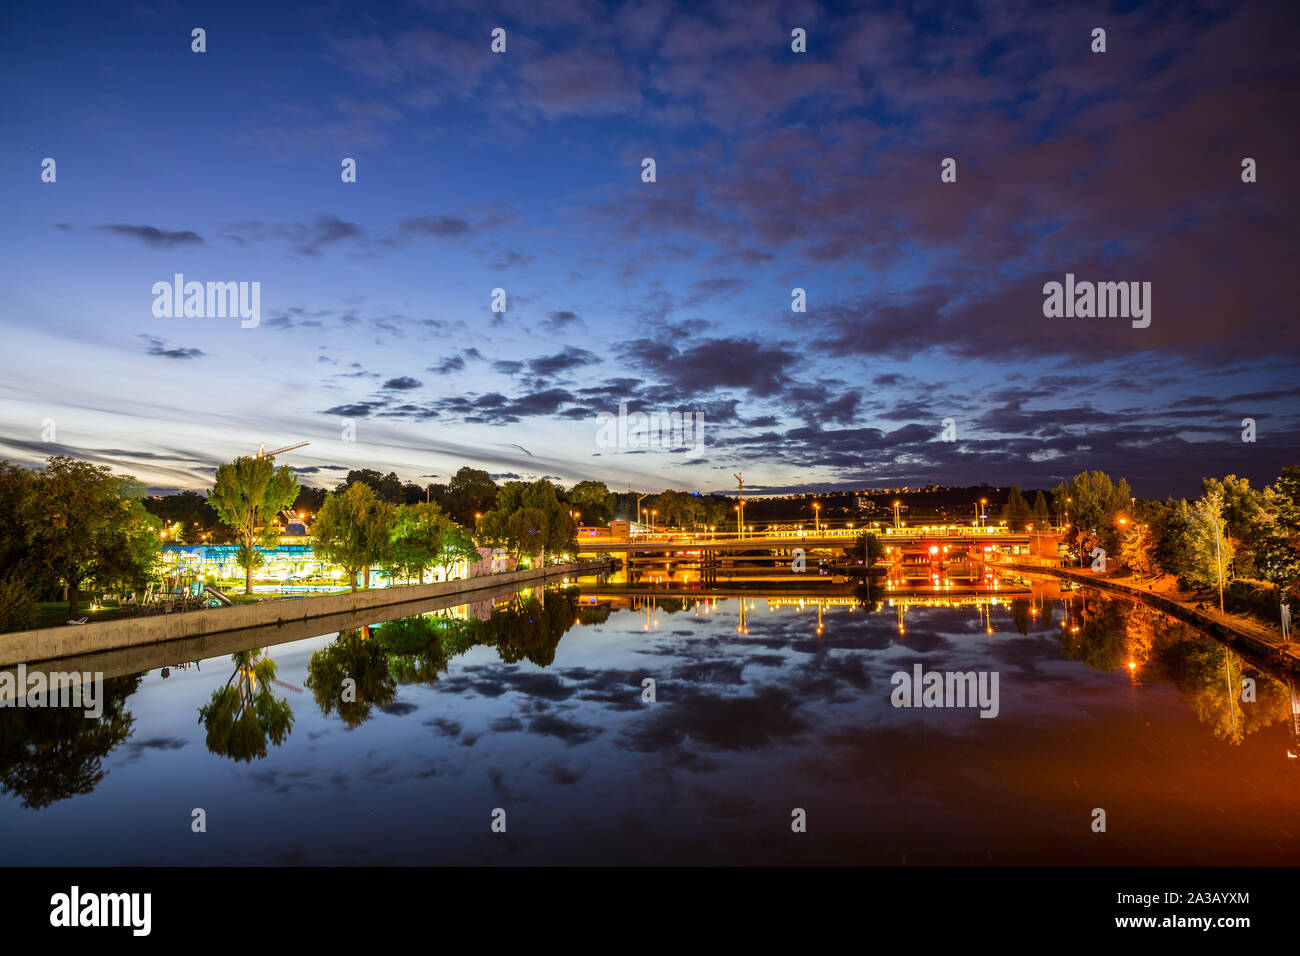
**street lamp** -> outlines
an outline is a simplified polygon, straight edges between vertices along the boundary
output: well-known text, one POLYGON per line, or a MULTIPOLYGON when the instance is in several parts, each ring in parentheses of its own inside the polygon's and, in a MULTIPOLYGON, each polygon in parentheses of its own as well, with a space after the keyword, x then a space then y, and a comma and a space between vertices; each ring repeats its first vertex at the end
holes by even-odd
POLYGON ((898 499, 893 502, 894 514, 894 526, 896 529, 900 526, 899 509, 901 503, 898 499))
POLYGON ((820 503, 814 502, 812 506, 815 514, 815 529, 818 533, 820 531, 819 518, 820 503))
POLYGON ((1217 517, 1212 515, 1207 511, 1202 511, 1201 514, 1209 519, 1213 522, 1215 530, 1216 558, 1216 563, 1218 574, 1220 605, 1220 611, 1224 614, 1223 579, 1223 572, 1221 556, 1220 543, 1219 526, 1217 517))
MULTIPOLYGON (((737 472, 732 475, 738 480, 738 526, 743 522, 743 506, 744 502, 743 493, 743 477, 737 472)), ((743 527, 741 536, 743 539, 743 527)))

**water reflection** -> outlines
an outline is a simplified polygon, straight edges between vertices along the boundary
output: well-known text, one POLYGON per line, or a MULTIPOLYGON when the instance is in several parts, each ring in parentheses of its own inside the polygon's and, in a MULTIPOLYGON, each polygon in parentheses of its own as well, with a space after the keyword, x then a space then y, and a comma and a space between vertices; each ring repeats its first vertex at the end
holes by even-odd
POLYGON ((135 719, 126 710, 126 701, 140 686, 143 675, 107 679, 104 684, 104 710, 99 718, 86 718, 81 708, 7 708, 0 712, 0 789, 18 797, 24 807, 38 809, 72 797, 90 793, 106 776, 100 762, 131 736, 135 719))
POLYGON ((1086 591, 1051 600, 1038 593, 919 596, 844 587, 843 593, 655 594, 603 588, 524 592, 495 609, 490 603, 428 613, 277 645, 274 662, 261 648, 233 655, 233 673, 208 667, 110 680, 100 721, 54 709, 0 709, 0 785, 14 799, 0 802, 0 827, 26 841, 57 840, 58 818, 29 812, 75 796, 74 811, 109 832, 114 820, 130 827, 143 861, 189 862, 188 849, 153 849, 150 804, 178 800, 172 778, 225 797, 226 809, 266 814, 275 821, 274 850, 231 850, 226 863, 268 862, 277 854, 301 853, 312 861, 483 862, 473 835, 480 807, 508 806, 530 835, 513 862, 621 861, 649 852, 657 862, 988 862, 1130 861, 1072 840, 1071 815, 1104 799, 1145 825, 1138 862, 1187 862, 1179 839, 1221 819, 1224 845, 1204 859, 1282 859, 1293 845, 1275 833, 1290 793, 1277 774, 1300 768, 1300 745, 1273 723, 1291 724, 1292 691, 1266 669, 1152 609, 1086 591), (889 708, 889 673, 918 659, 931 669, 991 668, 1002 672, 1003 716, 985 722, 961 712, 902 712, 889 708), (789 806, 808 806, 827 837, 804 848, 750 839, 752 828, 789 814, 789 806), (434 799, 454 826, 399 831, 429 806, 434 799), (383 805, 385 813, 352 813, 340 832, 338 807, 383 805), (301 697, 279 693, 277 671, 308 688, 301 697), (646 675, 658 680, 657 703, 640 699, 646 675), (1241 700, 1246 679, 1255 680, 1255 701, 1241 700), (115 786, 96 787, 111 768, 115 786), (563 828, 581 820, 578 837, 563 828))
POLYGON ((1279 722, 1291 724, 1292 699, 1286 684, 1245 660, 1240 654, 1145 605, 1122 603, 1100 595, 1086 594, 1070 603, 1070 615, 1062 624, 1061 642, 1065 658, 1084 661, 1092 670, 1108 673, 1126 669, 1134 683, 1174 685, 1181 699, 1214 736, 1237 746, 1250 734, 1279 722))
POLYGON ((393 702, 397 695, 397 681, 390 671, 389 654, 381 642, 369 638, 370 627, 345 630, 327 647, 313 654, 308 665, 306 684, 322 714, 328 717, 335 712, 349 728, 358 726, 370 717, 374 707, 385 707, 393 702))
POLYGON ((607 621, 611 608, 580 603, 577 589, 549 593, 540 590, 521 593, 505 606, 495 608, 487 620, 461 619, 439 612, 393 620, 379 625, 341 632, 331 644, 311 656, 306 683, 323 715, 337 714, 351 728, 369 719, 375 707, 384 708, 396 699, 399 684, 436 684, 448 671, 450 661, 476 647, 491 647, 503 664, 526 661, 542 669, 552 664, 561 638, 573 626, 607 621))
POLYGON ((210 702, 199 709, 199 721, 206 729, 206 745, 213 754, 243 762, 266 757, 268 739, 277 746, 283 743, 293 724, 293 711, 285 698, 277 698, 271 688, 277 669, 275 662, 260 649, 236 652, 232 657, 235 667, 225 686, 213 692, 210 702))

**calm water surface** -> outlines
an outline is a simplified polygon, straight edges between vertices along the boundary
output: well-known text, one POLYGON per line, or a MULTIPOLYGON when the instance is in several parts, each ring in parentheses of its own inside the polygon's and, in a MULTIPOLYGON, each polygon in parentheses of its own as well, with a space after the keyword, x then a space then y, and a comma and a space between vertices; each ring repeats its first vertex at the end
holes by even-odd
POLYGON ((786 599, 632 599, 573 588, 522 594, 482 621, 459 608, 203 661, 108 680, 109 707, 100 721, 59 710, 0 709, 0 862, 29 864, 734 864, 738 863, 947 864, 1300 864, 1300 748, 1293 734, 1294 688, 1159 613, 1100 595, 938 607, 786 599), (976 709, 893 708, 891 675, 919 663, 928 671, 997 671, 1000 714, 981 720, 976 709), (1239 700, 1243 677, 1256 680, 1256 701, 1239 700), (193 809, 206 811, 207 832, 191 832, 193 809), (1092 832, 1093 809, 1106 810, 1106 833, 1092 832), (807 832, 791 832, 794 809, 806 813, 807 832), (655 681, 655 703, 642 701, 645 678, 655 681), (506 833, 490 830, 497 809, 505 812, 506 833))

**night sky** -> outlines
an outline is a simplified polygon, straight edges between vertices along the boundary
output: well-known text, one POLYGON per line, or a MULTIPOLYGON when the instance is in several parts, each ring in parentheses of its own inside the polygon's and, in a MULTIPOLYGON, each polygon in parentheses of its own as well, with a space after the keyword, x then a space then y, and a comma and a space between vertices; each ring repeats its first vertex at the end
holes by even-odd
POLYGON ((470 2, 456 3, 5 4, 0 16, 0 316, 5 342, 0 390, 0 456, 31 467, 59 452, 111 465, 159 489, 206 488, 218 463, 305 439, 312 445, 280 457, 308 484, 333 486, 350 467, 373 467, 414 482, 442 481, 466 463, 505 477, 606 480, 612 488, 729 490, 739 470, 755 492, 925 483, 1047 486, 1088 467, 1126 476, 1139 496, 1194 495, 1202 476, 1236 473, 1263 484, 1300 457, 1297 107, 1300 5, 1290 3, 921 4, 470 2), (155 317, 153 285, 179 272, 188 280, 261 282, 261 324, 243 329, 238 318, 155 317), (1134 329, 1127 318, 1045 318, 1043 284, 1076 279, 1152 283, 1151 326, 1134 329), (635 409, 704 413, 704 449, 602 448, 597 415, 635 409), (940 182, 943 158, 957 160, 957 182, 940 182), (341 182, 343 158, 357 160, 357 183, 341 182), (807 53, 791 51, 792 29, 807 30, 807 53), (193 27, 206 29, 206 53, 191 52, 193 27), (506 29, 506 53, 490 51, 493 28, 506 29), (791 312, 793 288, 806 289, 807 312, 791 312), (657 182, 642 182, 642 158, 655 158, 657 182), (41 181, 43 158, 57 161, 57 182, 41 181), (1245 157, 1256 160, 1258 182, 1241 181, 1245 157), (1091 52, 1095 27, 1106 29, 1106 53, 1091 52), (490 310, 496 287, 506 289, 507 312, 490 310), (1256 420, 1257 441, 1241 441, 1245 417, 1256 420), (953 419, 957 441, 942 441, 943 419, 953 419))

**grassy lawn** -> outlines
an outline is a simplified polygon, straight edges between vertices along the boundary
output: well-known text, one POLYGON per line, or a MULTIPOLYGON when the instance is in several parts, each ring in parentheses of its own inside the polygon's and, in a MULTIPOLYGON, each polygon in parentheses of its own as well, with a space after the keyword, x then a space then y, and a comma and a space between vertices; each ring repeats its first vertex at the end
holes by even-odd
MULTIPOLYGON (((37 626, 42 627, 62 626, 69 620, 69 602, 41 602, 39 606, 41 611, 41 617, 37 626)), ((82 600, 77 617, 86 617, 91 622, 107 621, 122 617, 129 617, 133 615, 129 610, 121 609, 114 605, 91 611, 89 600, 82 600)))

